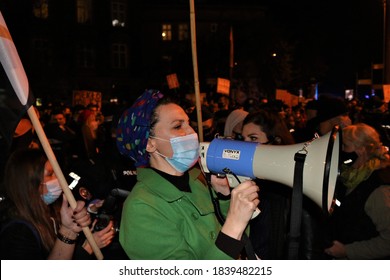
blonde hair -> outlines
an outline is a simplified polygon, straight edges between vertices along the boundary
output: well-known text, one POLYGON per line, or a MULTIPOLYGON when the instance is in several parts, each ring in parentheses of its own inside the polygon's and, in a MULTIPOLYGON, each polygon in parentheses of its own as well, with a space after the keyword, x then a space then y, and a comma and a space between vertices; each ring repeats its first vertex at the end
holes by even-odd
POLYGON ((344 128, 343 127, 342 136, 346 141, 353 143, 356 148, 365 148, 368 158, 375 158, 384 159, 384 151, 380 137, 379 133, 372 127, 366 124, 362 123, 355 123, 357 124, 350 125, 344 128))

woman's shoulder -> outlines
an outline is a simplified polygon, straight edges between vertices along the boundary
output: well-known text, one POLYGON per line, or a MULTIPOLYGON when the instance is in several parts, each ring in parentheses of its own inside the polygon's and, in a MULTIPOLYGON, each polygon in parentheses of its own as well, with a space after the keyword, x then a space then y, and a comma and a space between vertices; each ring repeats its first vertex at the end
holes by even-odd
POLYGON ((28 241, 40 240, 40 238, 38 232, 32 224, 24 220, 20 219, 13 219, 8 221, 1 224, 0 235, 1 244, 2 243, 6 243, 10 240, 23 240, 27 242, 28 241))
POLYGON ((45 258, 44 253, 42 246, 40 237, 38 232, 32 224, 24 220, 15 219, 10 221, 6 223, 1 226, 0 236, 1 258, 4 259, 41 259, 45 258))
POLYGON ((1 224, 0 233, 2 240, 4 236, 10 235, 14 236, 14 238, 19 235, 28 236, 32 236, 35 238, 39 238, 38 232, 34 226, 29 222, 22 219, 11 219, 1 224))

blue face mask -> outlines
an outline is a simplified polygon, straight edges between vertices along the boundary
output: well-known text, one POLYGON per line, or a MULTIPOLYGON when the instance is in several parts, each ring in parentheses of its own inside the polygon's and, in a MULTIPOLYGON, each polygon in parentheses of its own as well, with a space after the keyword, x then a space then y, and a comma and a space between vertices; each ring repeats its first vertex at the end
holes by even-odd
POLYGON ((47 205, 51 204, 59 198, 59 197, 62 193, 62 189, 59 183, 58 179, 54 179, 44 183, 46 188, 47 188, 47 193, 46 193, 42 195, 41 196, 43 200, 47 205))
MULTIPOLYGON (((198 135, 195 133, 184 136, 177 137, 169 139, 173 152, 173 156, 170 158, 157 152, 160 155, 165 158, 168 163, 179 172, 183 173, 191 168, 198 161, 199 155, 199 146, 198 135)), ((168 140, 156 137, 151 137, 159 140, 168 141, 168 140)))

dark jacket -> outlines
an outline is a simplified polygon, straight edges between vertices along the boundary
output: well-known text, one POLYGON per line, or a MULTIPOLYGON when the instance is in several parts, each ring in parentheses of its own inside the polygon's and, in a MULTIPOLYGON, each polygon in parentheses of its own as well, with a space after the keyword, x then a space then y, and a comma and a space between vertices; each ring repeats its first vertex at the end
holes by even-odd
MULTIPOLYGON (((347 245, 347 254, 349 244, 354 244, 353 252, 357 251, 359 247, 359 242, 367 243, 363 246, 366 248, 374 246, 373 242, 371 246, 367 242, 377 239, 382 239, 380 231, 388 231, 387 219, 382 218, 389 215, 389 208, 388 206, 381 210, 374 211, 373 208, 381 207, 387 203, 383 201, 386 195, 379 191, 381 186, 390 184, 389 169, 375 170, 368 179, 362 182, 348 194, 340 195, 338 198, 341 204, 334 211, 330 218, 329 224, 330 234, 330 240, 337 240, 347 245), (382 224, 375 223, 376 217, 366 211, 369 209, 373 213, 381 216, 382 224), (373 194, 380 199, 381 203, 368 203, 368 201, 373 199, 373 194)), ((367 253, 360 257, 372 258, 367 250, 367 253)), ((372 248, 373 252, 379 250, 372 248)), ((389 255, 384 258, 390 258, 390 253, 389 255)), ((384 241, 386 245, 389 241, 384 241)), ((352 257, 348 255, 349 259, 352 257)))

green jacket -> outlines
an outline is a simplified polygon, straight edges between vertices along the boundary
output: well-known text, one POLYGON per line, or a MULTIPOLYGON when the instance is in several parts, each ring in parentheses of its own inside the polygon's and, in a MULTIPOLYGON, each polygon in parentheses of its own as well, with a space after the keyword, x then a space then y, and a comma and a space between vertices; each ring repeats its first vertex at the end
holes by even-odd
MULTIPOLYGON (((137 173, 138 181, 124 203, 119 236, 120 243, 130 259, 178 259, 193 260, 230 259, 232 258, 216 247, 215 242, 221 228, 215 216, 208 188, 198 178, 201 170, 193 168, 190 172, 190 183, 191 193, 179 191, 176 187, 151 169, 147 168, 138 168, 137 173)), ((222 211, 225 215, 229 205, 229 201, 221 201, 222 211)))

